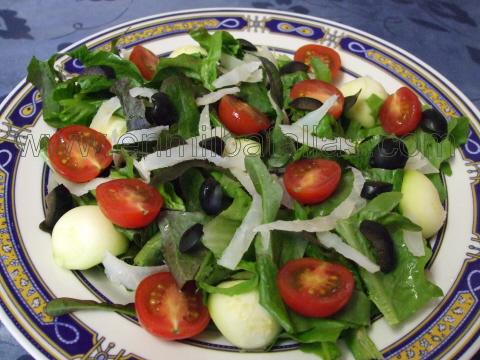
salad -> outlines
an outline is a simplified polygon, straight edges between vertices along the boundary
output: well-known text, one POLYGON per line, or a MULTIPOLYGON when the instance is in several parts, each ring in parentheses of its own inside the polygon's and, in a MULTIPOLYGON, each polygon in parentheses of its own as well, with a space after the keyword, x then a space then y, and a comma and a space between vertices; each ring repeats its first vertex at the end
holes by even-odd
POLYGON ((447 216, 443 206, 447 194, 442 177, 451 175, 449 160, 458 146, 466 142, 469 122, 463 117, 448 119, 423 103, 411 89, 402 86, 389 94, 377 79, 362 77, 342 83, 341 58, 336 50, 317 44, 301 46, 292 59, 223 32, 197 29, 189 33, 197 44, 181 48, 161 59, 140 44, 128 50, 111 45, 111 51, 91 51, 82 45, 66 54, 84 65, 83 73, 73 76, 58 66, 59 54, 44 62, 33 58, 28 68, 28 80, 42 92, 44 121, 58 130, 41 141, 42 156, 51 170, 46 217, 39 228, 52 234, 53 257, 58 266, 76 271, 100 266, 110 280, 132 295, 132 304, 111 304, 68 298, 55 299, 47 305, 48 315, 57 316, 83 309, 110 310, 136 317, 145 330, 165 340, 178 340, 193 337, 205 331, 217 331, 239 349, 265 352, 278 342, 295 341, 303 351, 314 353, 325 359, 340 358, 339 340, 343 340, 356 359, 379 359, 383 357, 367 334, 373 319, 382 316, 392 327, 413 316, 423 305, 442 295, 441 289, 428 280, 426 266, 432 254, 430 240, 442 227, 447 216))

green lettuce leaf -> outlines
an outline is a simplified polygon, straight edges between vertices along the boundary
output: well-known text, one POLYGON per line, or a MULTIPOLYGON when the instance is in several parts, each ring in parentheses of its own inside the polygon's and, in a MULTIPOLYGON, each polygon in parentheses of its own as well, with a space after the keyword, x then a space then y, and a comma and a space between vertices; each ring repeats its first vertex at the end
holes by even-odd
MULTIPOLYGON (((379 272, 372 274, 363 269, 359 269, 362 279, 367 288, 370 298, 382 313, 389 324, 393 325, 401 322, 413 314, 431 299, 442 295, 441 289, 428 281, 425 275, 425 266, 431 254, 431 250, 427 247, 425 257, 415 257, 410 253, 403 240, 403 229, 390 227, 389 231, 392 238, 397 259, 397 264, 393 271, 385 274, 379 272)), ((368 242, 359 231, 360 223, 364 220, 374 220, 381 223, 397 206, 401 198, 401 193, 392 192, 382 194, 373 199, 361 210, 350 218, 337 222, 336 230, 343 239, 350 245, 375 262, 375 256, 368 242)))
POLYGON ((368 360, 383 359, 383 356, 376 347, 372 340, 368 336, 366 328, 362 327, 360 328, 347 330, 343 336, 346 344, 349 349, 356 360, 368 360))
POLYGON ((333 82, 332 81, 332 75, 330 70, 327 64, 326 64, 318 57, 313 56, 310 58, 311 64, 311 66, 313 69, 316 79, 329 83, 333 82))

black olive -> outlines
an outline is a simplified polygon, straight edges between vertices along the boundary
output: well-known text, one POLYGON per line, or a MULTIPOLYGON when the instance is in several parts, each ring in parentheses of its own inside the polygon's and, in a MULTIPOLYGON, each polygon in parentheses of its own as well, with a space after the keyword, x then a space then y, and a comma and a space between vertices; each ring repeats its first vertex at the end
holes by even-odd
POLYGON ((222 189, 220 184, 213 178, 209 177, 203 183, 200 189, 200 204, 203 210, 209 215, 216 215, 220 213, 224 209, 225 205, 225 197, 222 189))
POLYGON ((63 215, 74 207, 74 203, 73 198, 71 194, 67 188, 63 185, 59 185, 49 192, 45 199, 46 207, 46 211, 45 220, 40 225, 40 229, 47 232, 51 232, 53 228, 57 222, 63 215))
POLYGON ((257 47, 247 40, 239 38, 238 41, 242 49, 246 51, 257 51, 257 47))
POLYGON ((191 252, 198 250, 201 246, 201 239, 203 235, 203 225, 198 223, 192 226, 184 232, 180 240, 179 244, 179 248, 180 252, 184 253, 191 252))
POLYGON ((177 113, 175 107, 169 98, 166 94, 161 92, 156 92, 152 97, 152 106, 147 106, 145 114, 147 121, 151 124, 155 126, 162 125, 171 125, 176 122, 177 118, 177 113))
POLYGON ((300 71, 304 72, 308 72, 309 68, 306 64, 302 62, 292 61, 282 66, 279 70, 281 75, 283 75, 300 71))
POLYGON ((114 79, 116 76, 114 70, 109 66, 105 65, 101 65, 99 66, 94 66, 86 68, 83 72, 82 75, 97 75, 104 76, 109 79, 114 79))
POLYGON ((393 187, 393 185, 389 183, 378 181, 366 181, 362 189, 361 193, 361 197, 370 200, 383 193, 392 191, 393 187))
POLYGON ((405 165, 408 159, 408 150, 404 142, 399 139, 391 138, 383 138, 374 148, 371 155, 370 160, 370 165, 376 168, 391 169, 389 170, 404 168, 405 165))
POLYGON ((203 148, 207 149, 219 155, 222 155, 225 147, 225 142, 219 137, 217 136, 202 140, 199 142, 199 146, 203 148))
POLYGON ((446 138, 448 131, 448 126, 447 121, 443 115, 439 112, 433 109, 428 109, 423 111, 420 125, 423 130, 428 133, 431 133, 437 142, 439 142, 446 138))
POLYGON ((384 226, 377 222, 368 220, 364 220, 360 225, 360 231, 363 235, 372 245, 375 250, 377 257, 377 259, 380 269, 383 273, 387 273, 393 270, 396 264, 396 258, 393 241, 391 238, 389 233, 384 226))
POLYGON ((322 102, 316 99, 307 97, 299 97, 290 102, 290 107, 300 110, 312 111, 318 109, 321 105, 322 107, 322 102))

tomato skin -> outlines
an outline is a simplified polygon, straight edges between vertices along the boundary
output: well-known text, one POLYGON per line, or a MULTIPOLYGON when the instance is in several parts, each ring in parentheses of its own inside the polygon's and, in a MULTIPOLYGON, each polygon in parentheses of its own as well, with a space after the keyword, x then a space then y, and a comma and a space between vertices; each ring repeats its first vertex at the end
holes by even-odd
POLYGON ((333 79, 337 76, 340 70, 341 66, 341 60, 338 52, 333 49, 329 47, 324 46, 315 44, 309 44, 301 47, 295 52, 294 57, 295 61, 303 62, 308 65, 310 65, 310 58, 313 56, 320 58, 325 64, 329 66, 330 71, 333 79))
POLYGON ((157 190, 153 187, 137 179, 115 179, 97 186, 96 191, 96 196, 99 207, 106 217, 113 223, 122 227, 132 229, 144 227, 153 221, 157 216, 163 204, 163 199, 157 190))
POLYGON ((317 159, 303 159, 290 163, 286 168, 283 179, 285 187, 290 196, 302 204, 315 204, 323 201, 330 197, 337 188, 341 178, 341 169, 338 163, 334 161, 316 158, 317 159))
POLYGON ((142 75, 146 80, 152 80, 153 77, 156 71, 156 67, 159 61, 158 57, 148 49, 140 45, 136 45, 133 49, 128 59, 133 63, 134 63, 142 75))
POLYGON ((422 113, 422 106, 417 96, 413 91, 406 87, 401 87, 393 94, 386 99, 381 108, 379 113, 381 125, 386 132, 401 136, 411 133, 417 128, 420 122, 422 113))
POLYGON ((248 135, 255 134, 270 127, 270 121, 268 117, 245 102, 231 95, 225 95, 220 101, 218 108, 219 117, 221 121, 229 131, 237 135, 248 135))
POLYGON ((175 280, 170 272, 162 272, 152 275, 144 279, 139 285, 136 290, 135 297, 135 307, 138 319, 142 326, 149 332, 154 335, 167 340, 177 340, 189 338, 200 334, 208 325, 210 318, 207 308, 203 305, 202 293, 196 289, 193 283, 188 283, 181 291, 178 287, 175 280))
POLYGON ((293 100, 300 97, 308 97, 316 99, 323 103, 330 97, 333 95, 337 95, 337 101, 331 108, 328 113, 337 119, 341 116, 343 110, 344 102, 344 97, 342 93, 333 85, 320 80, 304 80, 296 83, 292 88, 290 94, 290 98, 293 100))
POLYGON ((107 138, 102 134, 97 131, 81 125, 72 125, 59 129, 49 140, 47 150, 48 156, 55 171, 68 180, 79 183, 90 181, 96 177, 106 168, 111 164, 112 160, 110 153, 112 147, 107 138))
POLYGON ((352 274, 348 269, 341 265, 312 258, 304 258, 290 261, 282 267, 277 275, 277 283, 281 296, 284 301, 291 309, 300 314, 309 317, 327 317, 334 314, 343 308, 348 302, 352 295, 354 288, 354 279, 352 274))

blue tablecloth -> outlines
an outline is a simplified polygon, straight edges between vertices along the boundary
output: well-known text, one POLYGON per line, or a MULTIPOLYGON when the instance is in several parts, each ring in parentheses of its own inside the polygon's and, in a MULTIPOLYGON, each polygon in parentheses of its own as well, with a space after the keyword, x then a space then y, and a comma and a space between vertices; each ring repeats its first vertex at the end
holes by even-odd
MULTIPOLYGON (((463 91, 480 108, 480 4, 478 0, 449 1, 439 0, 262 0, 255 1, 225 0, 211 0, 207 1, 189 0, 166 1, 148 0, 1 0, 0 5, 0 46, 1 50, 0 91, 0 101, 25 76, 27 63, 33 55, 43 59, 55 52, 80 39, 103 29, 129 20, 162 12, 203 7, 218 7, 227 6, 269 8, 313 15, 337 21, 361 29, 385 39, 407 50, 435 68, 463 91)), ((0 323, 0 359, 25 360, 31 358, 8 333, 4 326, 0 323)))

